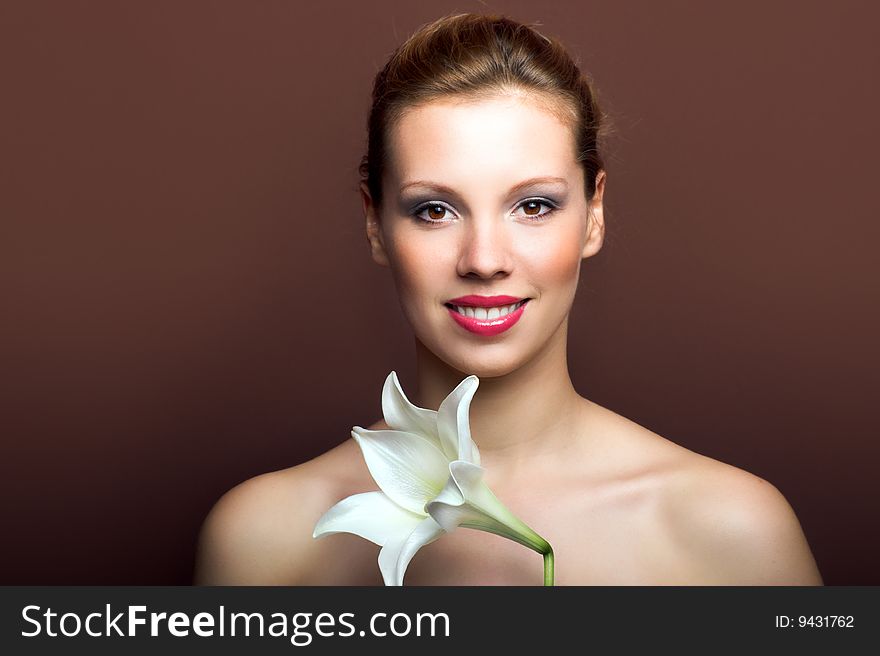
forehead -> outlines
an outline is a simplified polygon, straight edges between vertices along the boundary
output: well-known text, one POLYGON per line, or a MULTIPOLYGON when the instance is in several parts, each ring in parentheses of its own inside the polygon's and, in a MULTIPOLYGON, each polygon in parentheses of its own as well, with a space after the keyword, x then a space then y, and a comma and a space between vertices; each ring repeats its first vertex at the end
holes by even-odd
POLYGON ((569 176, 579 172, 572 129, 551 106, 533 94, 464 101, 450 100, 434 101, 406 110, 389 133, 389 151, 388 172, 395 184, 404 179, 440 179, 453 184, 491 184, 494 180, 503 185, 511 178, 546 175, 569 176))

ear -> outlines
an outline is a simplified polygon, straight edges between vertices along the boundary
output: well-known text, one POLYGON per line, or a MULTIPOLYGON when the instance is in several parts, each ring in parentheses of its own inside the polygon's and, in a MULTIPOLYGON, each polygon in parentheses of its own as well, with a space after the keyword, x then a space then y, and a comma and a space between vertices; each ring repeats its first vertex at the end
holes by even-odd
POLYGON ((603 210, 603 199, 605 184, 606 174, 604 170, 600 170, 597 175, 596 184, 596 190, 593 197, 588 203, 587 231, 582 256, 584 259, 596 254, 601 248, 603 243, 605 228, 603 210))
POLYGON ((366 236, 371 248, 371 254, 374 261, 383 266, 389 266, 389 263, 382 238, 381 227, 378 209, 373 202, 367 185, 361 181, 360 188, 364 213, 366 221, 366 236))

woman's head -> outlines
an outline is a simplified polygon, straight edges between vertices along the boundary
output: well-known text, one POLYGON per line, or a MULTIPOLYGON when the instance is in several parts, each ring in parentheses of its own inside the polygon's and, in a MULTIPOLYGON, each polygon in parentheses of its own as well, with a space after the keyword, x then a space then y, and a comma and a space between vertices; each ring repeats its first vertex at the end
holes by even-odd
MULTIPOLYGON (((602 245, 604 173, 599 144, 603 122, 591 86, 559 43, 504 17, 465 14, 443 18, 419 30, 396 51, 376 79, 369 123, 368 151, 361 165, 362 190, 374 260, 391 267, 404 311, 421 343, 457 370, 489 377, 508 373, 564 336, 582 259, 596 253, 602 245), (506 296, 528 300, 516 323, 482 330, 455 311, 469 301, 449 302, 467 295, 506 296)), ((513 300, 500 298, 490 304, 504 306, 513 300)), ((493 312, 487 322, 499 323, 493 312)))

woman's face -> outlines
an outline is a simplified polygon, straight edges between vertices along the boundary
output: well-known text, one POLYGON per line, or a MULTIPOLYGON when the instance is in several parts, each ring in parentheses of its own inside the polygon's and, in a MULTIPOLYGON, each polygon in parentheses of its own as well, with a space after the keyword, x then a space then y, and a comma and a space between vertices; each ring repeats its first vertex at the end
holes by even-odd
POLYGON ((596 197, 589 203, 585 196, 583 167, 575 160, 575 142, 571 130, 531 94, 468 102, 434 102, 407 110, 390 134, 381 213, 378 217, 364 186, 364 204, 374 260, 391 268, 403 310, 419 341, 444 362, 462 372, 487 377, 503 375, 522 366, 552 344, 565 343, 568 315, 578 284, 581 260, 600 250, 604 228, 601 202, 605 176, 598 181, 596 197), (527 301, 505 318, 504 312, 521 299, 527 301), (463 307, 476 303, 497 307, 483 310, 463 307), (508 296, 504 300, 472 297, 508 296))

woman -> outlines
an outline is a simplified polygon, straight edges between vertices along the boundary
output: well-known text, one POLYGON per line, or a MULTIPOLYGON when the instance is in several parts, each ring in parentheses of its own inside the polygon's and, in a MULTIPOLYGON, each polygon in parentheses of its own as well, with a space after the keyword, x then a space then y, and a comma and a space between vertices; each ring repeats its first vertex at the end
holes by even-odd
MULTIPOLYGON (((390 269, 417 346, 417 382, 404 385, 414 405, 434 409, 466 375, 477 374, 481 383, 470 409, 470 429, 482 456, 486 483, 506 506, 551 543, 556 554, 556 585, 674 584, 821 585, 820 575, 793 509, 775 487, 752 474, 692 452, 579 395, 570 381, 566 357, 568 318, 579 279, 581 262, 599 251, 604 237, 603 198, 606 180, 600 149, 603 119, 590 84, 559 43, 504 17, 465 14, 446 17, 422 28, 396 51, 376 78, 361 189, 369 245, 375 262, 390 269)), ((375 544, 343 532, 315 540, 311 533, 320 515, 343 497, 377 488, 355 441, 350 439, 306 464, 252 478, 224 495, 204 522, 195 581, 208 584, 382 585, 375 544)), ((521 545, 486 532, 461 529, 442 536, 416 553, 406 572, 406 585, 542 585, 540 557, 521 545)), ((381 420, 368 428, 388 428, 381 420)))

